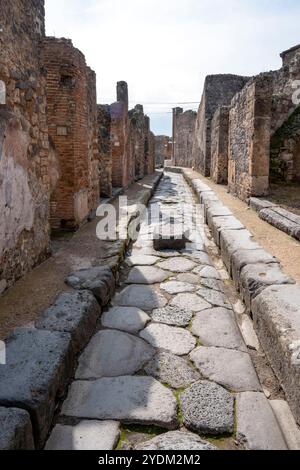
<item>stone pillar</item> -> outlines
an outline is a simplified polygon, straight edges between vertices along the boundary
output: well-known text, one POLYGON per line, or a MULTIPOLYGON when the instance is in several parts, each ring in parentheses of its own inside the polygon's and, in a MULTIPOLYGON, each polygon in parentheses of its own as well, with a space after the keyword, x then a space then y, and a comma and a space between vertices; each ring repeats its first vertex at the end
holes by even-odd
POLYGON ((112 157, 111 138, 110 140, 111 132, 111 120, 110 105, 98 105, 98 143, 100 163, 100 193, 102 197, 112 197, 112 157))
POLYGON ((122 188, 126 188, 131 183, 129 173, 130 164, 129 143, 129 130, 128 107, 128 88, 126 82, 117 82, 117 102, 111 105, 111 130, 112 152, 112 183, 113 187, 122 188))
POLYGON ((214 115, 212 122, 211 147, 211 177, 214 182, 218 184, 227 184, 228 178, 228 145, 229 123, 229 115, 230 107, 223 106, 218 108, 214 115))

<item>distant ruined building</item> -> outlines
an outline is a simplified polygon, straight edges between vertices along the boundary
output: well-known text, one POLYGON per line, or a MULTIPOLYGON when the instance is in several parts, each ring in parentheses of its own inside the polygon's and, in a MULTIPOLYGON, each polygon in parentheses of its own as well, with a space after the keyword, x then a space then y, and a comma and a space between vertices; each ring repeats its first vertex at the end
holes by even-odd
POLYGON ((211 75, 206 78, 202 98, 193 132, 191 153, 188 146, 187 129, 187 118, 184 122, 181 116, 190 114, 189 127, 193 126, 192 111, 183 113, 179 107, 173 111, 174 164, 181 166, 193 167, 205 176, 212 178, 215 183, 228 184, 229 191, 244 200, 252 196, 263 196, 268 194, 270 181, 300 182, 300 110, 299 103, 293 99, 296 91, 295 86, 300 77, 300 44, 281 54, 283 65, 280 70, 261 74, 254 77, 243 77, 232 75, 211 75))
POLYGON ((96 74, 87 66, 84 55, 74 47, 71 40, 45 36, 45 19, 44 0, 16 0, 8 5, 6 1, 0 0, 1 29, 0 34, 0 293, 51 254, 50 245, 51 230, 75 230, 95 215, 101 197, 112 197, 114 188, 124 188, 155 170, 155 139, 151 132, 149 119, 138 106, 134 112, 128 112, 128 91, 126 82, 117 83, 117 102, 111 105, 97 105, 96 74))

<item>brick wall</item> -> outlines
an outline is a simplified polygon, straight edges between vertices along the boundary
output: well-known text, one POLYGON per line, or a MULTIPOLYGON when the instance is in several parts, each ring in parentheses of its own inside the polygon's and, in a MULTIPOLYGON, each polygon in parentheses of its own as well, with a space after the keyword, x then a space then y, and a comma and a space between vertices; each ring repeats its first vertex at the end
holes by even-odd
POLYGON ((112 159, 111 134, 111 120, 110 105, 98 105, 98 143, 100 162, 100 172, 101 184, 100 188, 102 197, 112 197, 112 159))
POLYGON ((199 108, 196 122, 192 156, 193 166, 205 176, 210 176, 211 162, 211 124, 213 116, 219 106, 228 106, 233 98, 246 84, 250 78, 227 74, 223 75, 211 75, 206 77, 203 94, 199 108))
POLYGON ((111 105, 111 134, 112 156, 112 186, 118 188, 126 188, 130 183, 130 170, 129 153, 130 149, 129 130, 128 103, 128 88, 126 82, 121 81, 117 85, 117 102, 111 105))
POLYGON ((197 113, 193 111, 189 110, 185 112, 180 108, 177 108, 173 114, 173 118, 175 121, 173 124, 173 128, 174 136, 173 134, 174 156, 174 164, 178 166, 187 167, 192 167, 193 165, 192 153, 194 136, 195 134, 195 126, 197 117, 197 113))
POLYGON ((0 273, 0 292, 49 255, 49 208, 50 184, 56 185, 55 173, 50 179, 49 168, 49 150, 48 131, 46 119, 46 104, 45 81, 39 55, 39 42, 44 34, 44 0, 15 0, 11 2, 0 0, 1 29, 0 34, 0 78, 2 90, 0 104, 0 273))
POLYGON ((90 213, 96 209, 99 199, 99 179, 96 117, 96 94, 95 75, 86 65, 84 56, 78 49, 74 48, 70 39, 45 38, 43 42, 43 59, 47 80, 47 114, 49 133, 59 172, 59 181, 51 197, 51 224, 53 228, 76 228, 86 220, 90 213))
POLYGON ((226 184, 228 180, 228 144, 229 122, 229 114, 230 108, 227 106, 221 106, 216 111, 213 118, 211 126, 211 179, 218 184, 226 184))

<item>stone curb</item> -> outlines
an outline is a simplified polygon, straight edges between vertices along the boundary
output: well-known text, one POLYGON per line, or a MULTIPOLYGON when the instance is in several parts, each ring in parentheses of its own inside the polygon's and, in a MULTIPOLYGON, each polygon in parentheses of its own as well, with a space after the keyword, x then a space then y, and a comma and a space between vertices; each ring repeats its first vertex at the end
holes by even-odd
MULTIPOLYGON (((6 341, 7 365, 0 365, 0 409, 3 419, 11 420, 9 428, 0 432, 0 448, 4 450, 14 449, 19 450, 41 449, 46 442, 58 403, 65 394, 73 376, 78 355, 84 348, 95 331, 97 322, 101 315, 101 309, 108 304, 114 294, 119 269, 131 240, 129 234, 127 239, 118 243, 116 256, 103 261, 103 265, 70 274, 66 282, 75 290, 60 295, 53 306, 48 309, 36 323, 35 327, 16 330, 6 341)), ((137 215, 137 204, 147 205, 162 177, 162 172, 153 177, 152 187, 143 187, 137 194, 137 201, 131 214, 127 227, 137 215)))
POLYGON ((300 217, 287 210, 286 210, 275 204, 273 204, 266 200, 262 200, 258 198, 250 198, 249 203, 250 207, 257 212, 260 218, 280 230, 286 233, 299 241, 300 241, 300 217))
MULTIPOLYGON (((249 312, 253 316, 256 333, 272 367, 276 374, 284 390, 289 404, 297 422, 300 423, 300 286, 282 272, 279 262, 259 245, 255 242, 251 233, 247 230, 238 226, 239 221, 229 214, 225 215, 227 210, 215 193, 188 169, 180 168, 181 172, 188 183, 194 190, 200 202, 204 204, 204 212, 214 239, 220 251, 222 259, 246 303, 249 312), (229 227, 235 223, 235 227, 229 227)), ((270 211, 270 203, 266 202, 268 209, 261 207, 265 204, 260 199, 258 203, 252 200, 252 206, 260 207, 260 211, 270 211)), ((167 171, 174 171, 171 167, 167 171)))

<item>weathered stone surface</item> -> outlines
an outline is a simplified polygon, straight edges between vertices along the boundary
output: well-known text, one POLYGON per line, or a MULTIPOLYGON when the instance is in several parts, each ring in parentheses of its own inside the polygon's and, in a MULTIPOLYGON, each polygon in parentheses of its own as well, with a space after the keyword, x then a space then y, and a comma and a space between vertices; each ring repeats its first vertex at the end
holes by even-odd
POLYGON ((0 407, 0 421, 1 425, 0 430, 0 451, 17 450, 34 450, 34 443, 32 431, 32 427, 29 414, 27 411, 15 408, 4 408, 0 407))
POLYGON ((185 258, 177 257, 175 258, 171 258, 158 264, 158 267, 173 272, 182 273, 191 271, 192 269, 196 267, 196 263, 192 261, 185 258))
POLYGON ((210 228, 211 226, 212 228, 212 219, 216 217, 232 216, 233 215, 231 211, 225 206, 220 202, 216 201, 209 201, 206 203, 205 201, 204 205, 207 222, 210 228))
POLYGON ((232 433, 234 429, 234 399, 232 395, 223 388, 216 384, 206 381, 199 381, 194 384, 182 394, 180 399, 185 426, 189 429, 205 434, 217 435, 227 433, 232 433))
POLYGON ((70 334, 31 329, 19 329, 6 340, 6 350, 7 364, 0 367, 0 405, 10 407, 18 406, 26 409, 31 415, 35 435, 36 447, 41 447, 47 435, 53 416, 56 404, 55 400, 59 395, 64 393, 69 377, 72 372, 74 358, 70 334))
POLYGON ((241 321, 240 326, 243 337, 248 348, 259 351, 260 347, 257 336, 254 330, 253 323, 249 316, 247 314, 243 314, 241 318, 241 321))
POLYGON ((152 346, 169 351, 176 355, 185 355, 189 353, 196 345, 196 341, 189 331, 185 330, 181 328, 172 327, 167 325, 161 324, 151 324, 143 330, 140 334, 140 336, 151 344, 152 346))
POLYGON ((300 346, 300 285, 279 285, 266 288, 263 292, 254 299, 252 303, 252 309, 254 324, 260 342, 276 375, 284 390, 288 401, 298 423, 300 423, 300 366, 299 362, 300 346))
POLYGON ((231 304, 223 293, 210 289, 204 287, 198 290, 197 289, 197 294, 205 300, 214 306, 219 307, 230 309, 232 308, 231 304))
POLYGON ((206 278, 202 278, 201 281, 201 285, 209 289, 215 290, 216 291, 225 293, 224 292, 224 285, 222 281, 215 279, 206 278))
POLYGON ((263 249, 249 250, 242 249, 234 253, 232 257, 232 277, 237 287, 239 286, 240 274, 242 269, 246 266, 250 264, 267 264, 274 263, 278 262, 277 259, 264 250, 263 249))
POLYGON ((252 234, 247 230, 226 230, 221 232, 220 241, 221 253, 223 261, 230 275, 232 272, 232 267, 231 263, 234 253, 240 250, 254 250, 261 249, 261 246, 253 240, 252 234))
POLYGON ((94 294, 101 306, 105 306, 113 295, 115 286, 115 280, 112 272, 110 268, 106 266, 101 266, 99 267, 94 267, 89 269, 85 269, 72 273, 67 279, 66 283, 75 289, 83 289, 90 290, 94 294))
POLYGON ((135 307, 140 308, 146 311, 152 310, 156 308, 160 308, 164 307, 167 303, 166 298, 160 293, 152 287, 148 286, 132 285, 123 290, 120 294, 117 295, 113 301, 114 305, 127 306, 135 307))
POLYGON ((237 218, 233 216, 227 216, 225 217, 214 217, 210 219, 210 223, 209 227, 212 231, 214 239, 218 247, 219 245, 220 247, 220 235, 222 231, 227 230, 240 230, 245 228, 237 218))
POLYGON ((151 313, 151 317, 154 322, 163 323, 170 325, 181 326, 187 326, 190 322, 193 316, 192 311, 185 309, 180 309, 177 307, 167 306, 160 309, 156 309, 151 313))
POLYGON ((268 401, 263 393, 248 392, 238 394, 237 401, 237 437, 239 441, 245 445, 248 450, 287 450, 287 447, 275 417, 268 401))
POLYGON ((257 212, 261 211, 260 210, 276 206, 275 204, 270 202, 266 200, 253 197, 251 197, 249 201, 249 204, 251 208, 257 212))
POLYGON ((183 293, 175 296, 173 300, 171 301, 170 305, 174 307, 177 307, 181 309, 185 309, 189 310, 193 312, 198 312, 212 307, 212 305, 207 302, 206 301, 195 294, 189 293, 183 293))
POLYGON ((174 451, 178 450, 182 451, 187 450, 217 450, 217 448, 208 442, 207 442, 202 439, 197 435, 192 433, 180 431, 173 431, 160 435, 148 441, 139 444, 135 446, 135 450, 169 450, 174 451))
POLYGON ((232 311, 222 308, 213 308, 215 309, 206 310, 196 314, 195 318, 192 323, 192 333, 200 338, 201 343, 205 346, 210 346, 221 347, 231 349, 237 349, 241 351, 246 351, 247 349, 236 322, 234 314, 232 311))
POLYGON ((79 359, 79 363, 75 378, 84 380, 105 377, 113 377, 133 374, 142 368, 145 363, 149 361, 155 352, 149 344, 133 335, 115 330, 105 330, 99 332, 94 336, 85 350, 79 359))
POLYGON ((170 281, 164 283, 160 285, 160 288, 165 291, 170 295, 175 294, 187 292, 192 292, 196 290, 196 286, 185 282, 175 281, 170 281))
POLYGON ((181 253, 185 256, 195 261, 196 263, 206 265, 212 265, 212 261, 209 255, 206 253, 202 251, 198 251, 182 250, 181 253))
POLYGON ((289 450, 300 450, 300 430, 296 423, 289 406, 287 402, 283 400, 270 400, 270 404, 277 421, 278 422, 286 443, 289 450))
POLYGON ((153 376, 161 382, 166 384, 175 389, 185 388, 200 379, 199 373, 193 368, 189 364, 186 360, 182 358, 167 352, 158 352, 147 365, 145 368, 146 373, 153 376))
POLYGON ((220 274, 219 273, 214 267, 208 266, 199 266, 193 270, 193 273, 199 275, 203 278, 206 278, 220 280, 221 278, 220 274))
POLYGON ((279 265, 274 263, 269 264, 252 264, 244 267, 241 272, 239 286, 240 284, 240 290, 244 300, 248 308, 250 309, 252 300, 267 287, 271 285, 284 284, 294 284, 295 282, 290 278, 283 273, 279 265))
POLYGON ((243 352, 231 349, 211 347, 200 347, 191 353, 190 357, 203 376, 224 386, 233 391, 260 391, 261 387, 255 370, 253 366, 249 355, 243 352))
POLYGON ((196 285, 199 285, 200 279, 198 275, 190 273, 181 273, 183 274, 178 274, 176 278, 177 281, 180 282, 196 285))
POLYGON ((169 429, 174 429, 178 427, 177 416, 177 402, 172 392, 157 381, 151 377, 133 376, 124 376, 116 378, 105 378, 94 381, 75 381, 71 386, 69 395, 63 406, 62 411, 62 415, 84 418, 105 420, 109 419, 134 423, 157 425, 169 429))
POLYGON ((65 293, 60 296, 52 307, 45 312, 36 323, 36 328, 54 331, 66 332, 71 334, 72 339, 76 352, 83 349, 91 337, 95 330, 98 319, 101 313, 101 309, 92 293, 87 291, 81 291, 73 293, 65 293))
POLYGON ((117 444, 120 434, 119 427, 119 423, 115 421, 96 421, 91 420, 87 421, 82 421, 78 424, 74 426, 63 425, 57 424, 52 432, 46 445, 45 450, 65 451, 78 450, 84 451, 93 450, 113 450, 117 444))
POLYGON ((274 226, 280 230, 292 236, 293 236, 295 230, 299 228, 300 224, 300 217, 295 215, 288 211, 279 207, 274 207, 270 208, 262 209, 259 213, 259 217, 263 220, 274 226))
POLYGON ((144 328, 146 324, 150 321, 150 317, 142 310, 135 307, 113 307, 108 311, 103 314, 102 319, 102 325, 107 328, 110 328, 125 331, 129 333, 137 333, 144 328))
POLYGON ((172 273, 166 271, 154 266, 141 266, 132 268, 126 281, 127 284, 152 284, 159 283, 164 281, 170 277, 172 273))
POLYGON ((160 258, 156 257, 157 256, 145 255, 135 255, 128 258, 127 257, 126 263, 130 266, 151 266, 160 261, 160 258))
POLYGON ((153 243, 154 249, 158 251, 163 250, 180 250, 185 248, 186 242, 188 242, 188 240, 182 232, 182 230, 181 230, 177 232, 172 232, 172 235, 168 238, 166 238, 158 235, 161 233, 163 233, 159 228, 153 241, 153 243))

